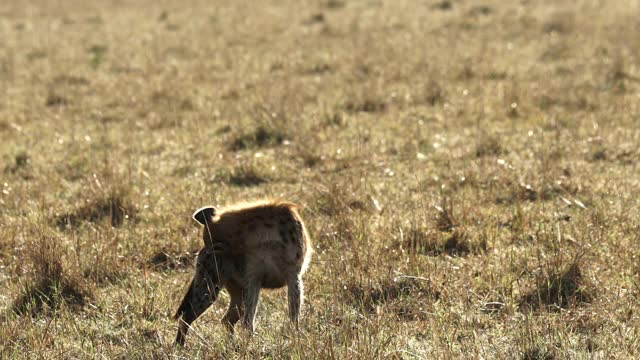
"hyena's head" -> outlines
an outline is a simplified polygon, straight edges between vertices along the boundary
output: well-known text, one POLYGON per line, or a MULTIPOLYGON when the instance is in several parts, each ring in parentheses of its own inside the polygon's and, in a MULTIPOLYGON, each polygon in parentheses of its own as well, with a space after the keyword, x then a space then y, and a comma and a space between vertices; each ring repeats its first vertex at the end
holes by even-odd
POLYGON ((206 247, 213 247, 213 238, 212 240, 213 232, 213 218, 216 214, 216 209, 211 206, 206 206, 196 210, 193 214, 193 219, 202 225, 204 225, 203 234, 203 239, 206 247))

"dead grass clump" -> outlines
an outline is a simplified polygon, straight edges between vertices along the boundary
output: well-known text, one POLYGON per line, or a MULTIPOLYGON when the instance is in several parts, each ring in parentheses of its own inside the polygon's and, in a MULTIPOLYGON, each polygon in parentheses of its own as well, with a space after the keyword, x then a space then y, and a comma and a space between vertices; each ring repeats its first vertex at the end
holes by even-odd
POLYGON ((244 187, 250 187, 257 186, 270 181, 269 177, 258 169, 255 165, 251 164, 243 164, 232 169, 228 176, 228 183, 235 186, 244 187))
POLYGON ((295 146, 295 157, 301 161, 302 165, 307 168, 313 168, 318 166, 322 164, 325 159, 325 156, 320 154, 322 153, 315 147, 311 147, 307 144, 295 146))
POLYGON ((570 195, 575 195, 582 190, 581 186, 570 181, 567 179, 555 181, 556 182, 537 186, 525 183, 520 183, 512 187, 511 191, 500 195, 496 199, 496 204, 512 204, 521 201, 528 201, 532 202, 539 201, 548 201, 560 197, 570 195))
POLYGON ((621 95, 627 93, 630 84, 640 82, 639 78, 632 75, 629 70, 629 66, 626 61, 624 56, 618 54, 611 63, 610 67, 607 71, 604 85, 604 89, 612 91, 615 94, 621 95))
POLYGON ((82 307, 92 297, 92 293, 80 277, 71 274, 63 268, 62 259, 62 252, 55 239, 41 234, 39 241, 33 243, 28 251, 34 268, 32 276, 25 285, 21 293, 15 300, 13 304, 13 310, 20 315, 30 315, 35 316, 44 312, 57 310, 63 304, 74 307, 82 307))
POLYGON ((74 232, 73 236, 77 238, 76 245, 74 250, 79 259, 79 267, 83 278, 89 281, 93 284, 101 286, 118 284, 121 280, 126 279, 130 274, 130 269, 127 265, 127 259, 123 255, 120 237, 118 231, 114 231, 112 227, 96 233, 91 229, 86 229, 88 232, 74 232), (85 239, 84 243, 79 239, 85 239), (90 240, 85 238, 90 237, 90 240))
POLYGON ((74 182, 84 178, 94 166, 88 156, 88 154, 84 154, 80 153, 73 156, 69 156, 64 163, 55 164, 55 168, 56 172, 62 176, 66 181, 74 182))
POLYGON ((14 157, 14 163, 8 165, 4 167, 4 172, 10 174, 16 174, 23 178, 23 179, 28 180, 33 177, 30 170, 30 165, 31 159, 29 155, 26 151, 19 151, 14 157))
POLYGON ((594 297, 594 290, 591 283, 584 277, 579 260, 575 260, 568 264, 563 266, 558 266, 559 264, 550 264, 546 269, 542 269, 536 277, 536 282, 535 289, 523 295, 520 301, 520 305, 521 309, 539 309, 545 307, 553 306, 564 309, 574 307, 583 303, 590 303, 594 297))
POLYGON ((345 1, 339 0, 327 0, 323 2, 323 4, 326 8, 333 9, 341 9, 345 7, 346 5, 345 1))
POLYGON ((272 147, 283 144, 286 139, 288 139, 288 135, 280 129, 260 125, 252 132, 241 134, 234 139, 229 146, 229 150, 236 151, 254 148, 272 147))
POLYGON ((172 254, 172 253, 164 251, 160 251, 155 254, 149 259, 147 263, 155 270, 159 271, 164 270, 170 270, 191 267, 193 264, 198 250, 189 252, 172 254))
POLYGON ((318 23, 324 23, 326 20, 325 16, 322 12, 318 12, 311 15, 307 20, 303 21, 304 26, 305 25, 312 25, 318 23))
POLYGON ((329 244, 343 246, 347 246, 357 259, 359 255, 359 247, 358 234, 362 231, 363 223, 359 222, 361 213, 368 210, 366 203, 358 198, 356 194, 346 185, 335 182, 331 182, 317 193, 312 201, 313 205, 312 207, 320 216, 326 216, 329 220, 327 227, 326 232, 322 238, 329 241, 319 241, 317 245, 322 246, 329 244))
POLYGON ((150 96, 150 101, 157 106, 163 106, 172 109, 186 111, 192 111, 195 107, 191 101, 187 98, 183 98, 171 92, 162 90, 158 90, 153 92, 150 96))
POLYGON ((474 70, 474 66, 471 62, 467 61, 464 61, 459 71, 458 70, 457 78, 460 80, 464 81, 468 81, 474 79, 476 76, 476 71, 474 70))
POLYGON ((552 109, 565 109, 573 111, 589 111, 591 112, 597 110, 599 106, 597 103, 592 102, 584 95, 572 93, 573 94, 566 94, 559 91, 559 95, 542 94, 535 99, 536 106, 545 111, 552 109))
POLYGON ((125 220, 135 220, 137 215, 137 210, 129 198, 129 194, 128 190, 122 187, 114 187, 101 197, 96 198, 72 212, 61 215, 56 218, 55 223, 59 228, 76 227, 85 222, 91 222, 96 223, 108 219, 112 227, 121 227, 125 222, 125 220))
MULTIPOLYGON (((515 188, 513 196, 519 200, 535 201, 539 199, 541 194, 539 191, 535 190, 532 186, 528 184, 521 183, 515 188)), ((542 194, 550 195, 546 191, 542 194)))
POLYGON ((104 61, 106 53, 108 49, 107 46, 101 45, 93 45, 87 49, 90 56, 89 63, 93 69, 97 69, 104 61))
POLYGON ((594 149, 593 149, 591 153, 589 155, 589 160, 596 162, 597 161, 606 161, 608 158, 607 149, 603 147, 598 147, 594 149))
POLYGON ((483 5, 479 5, 477 6, 473 6, 468 12, 469 15, 476 16, 483 15, 481 16, 486 16, 490 15, 493 11, 493 9, 491 6, 483 5))
POLYGON ((575 19, 572 13, 566 12, 560 12, 552 15, 548 21, 543 24, 543 31, 548 34, 553 33, 561 35, 571 33, 575 26, 575 19))
POLYGON ((328 111, 323 115, 322 124, 325 127, 344 127, 348 124, 347 123, 344 116, 343 115, 340 111, 328 111))
POLYGON ((437 213, 435 217, 435 221, 437 229, 441 231, 450 231, 460 224, 455 217, 453 211, 453 203, 451 198, 443 198, 440 206, 436 206, 437 213))
POLYGON ((48 107, 59 107, 67 105, 71 102, 66 98, 60 95, 54 93, 50 93, 47 97, 45 104, 48 107))
POLYGON ((370 283, 365 285, 354 282, 348 284, 343 287, 343 297, 347 303, 354 307, 362 310, 367 313, 382 313, 386 311, 390 311, 397 315, 406 319, 417 317, 416 311, 413 307, 420 305, 419 299, 425 299, 438 300, 441 296, 441 292, 433 285, 429 279, 405 276, 392 279, 386 279, 379 283, 370 283), (404 298, 408 299, 408 302, 400 301, 404 298))
MULTIPOLYGON (((327 63, 321 62, 322 63, 317 63, 310 66, 305 67, 300 71, 302 75, 316 76, 325 74, 335 72, 335 66, 327 63)), ((319 16, 323 14, 314 15, 310 21, 322 22, 324 20, 317 20, 319 19, 323 19, 319 16)))
POLYGON ((345 110, 352 112, 356 112, 377 113, 386 111, 387 107, 387 103, 385 101, 378 99, 369 98, 359 101, 345 103, 345 110))
POLYGON ((431 80, 426 83, 423 87, 422 91, 417 94, 417 98, 414 100, 415 104, 426 104, 430 106, 434 106, 442 104, 446 101, 447 95, 446 91, 438 82, 431 80))
POLYGON ((323 214, 331 216, 340 217, 350 214, 357 210, 366 210, 366 204, 361 200, 357 198, 355 194, 333 182, 331 182, 327 187, 318 193, 314 206, 316 210, 323 214))
POLYGON ((54 85, 61 85, 74 86, 89 85, 90 81, 87 79, 83 77, 71 75, 60 75, 55 77, 52 81, 53 86, 54 85))
POLYGON ((124 270, 119 267, 117 268, 106 266, 110 264, 99 262, 94 265, 86 266, 82 272, 82 276, 86 279, 97 285, 102 285, 115 284, 119 281, 127 277, 128 273, 124 270))
POLYGON ((385 112, 388 108, 388 102, 380 95, 372 94, 368 93, 360 96, 357 96, 349 100, 344 103, 343 107, 347 112, 354 113, 362 112, 369 113, 380 113, 385 112))
POLYGON ((443 0, 436 3, 431 6, 432 9, 437 10, 444 11, 448 11, 452 9, 453 7, 453 5, 451 1, 447 0, 443 0))
POLYGON ((475 153, 475 157, 480 158, 490 156, 497 156, 503 154, 504 150, 500 141, 497 136, 482 136, 479 140, 476 146, 475 153))
POLYGON ((444 254, 452 256, 464 256, 468 254, 477 254, 486 251, 487 245, 486 240, 476 241, 472 240, 468 234, 463 229, 457 228, 450 232, 439 232, 422 228, 413 228, 406 232, 403 246, 411 253, 432 256, 438 256, 444 254))
POLYGON ((545 349, 536 347, 534 348, 529 348, 523 351, 521 359, 524 360, 552 360, 556 359, 555 355, 551 352, 545 349))

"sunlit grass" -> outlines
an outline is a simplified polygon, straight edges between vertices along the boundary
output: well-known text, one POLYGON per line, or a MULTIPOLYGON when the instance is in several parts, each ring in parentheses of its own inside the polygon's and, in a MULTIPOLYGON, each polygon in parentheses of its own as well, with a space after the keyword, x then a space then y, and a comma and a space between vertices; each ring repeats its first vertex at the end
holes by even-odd
POLYGON ((412 1, 160 2, 0 2, 0 195, 0 358, 348 358, 482 358, 493 359, 638 358, 638 279, 640 120, 636 5, 631 2, 412 1), (300 204, 316 250, 305 280, 306 300, 299 334, 287 322, 286 289, 262 292, 255 337, 228 338, 220 322, 230 298, 225 294, 193 327, 182 350, 171 346, 178 326, 172 318, 192 275, 193 260, 202 240, 190 216, 194 209, 265 197, 284 198, 300 204))

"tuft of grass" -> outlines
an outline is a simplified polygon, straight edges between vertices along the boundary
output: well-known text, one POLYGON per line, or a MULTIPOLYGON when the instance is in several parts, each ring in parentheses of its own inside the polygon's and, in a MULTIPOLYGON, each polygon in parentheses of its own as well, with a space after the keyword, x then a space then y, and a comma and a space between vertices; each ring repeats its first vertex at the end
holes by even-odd
POLYGON ((184 111, 192 111, 195 107, 189 98, 184 97, 165 90, 158 90, 151 93, 149 97, 150 102, 156 106, 163 106, 169 109, 179 110, 184 111))
POLYGON ((63 253, 57 238, 44 234, 38 234, 39 239, 31 244, 27 252, 33 267, 33 273, 24 285, 20 293, 14 301, 12 307, 13 311, 21 315, 28 315, 35 316, 54 312, 64 305, 73 308, 80 308, 88 302, 93 296, 91 289, 85 284, 83 280, 63 267, 63 253))
POLYGON ((475 151, 475 157, 480 158, 490 156, 497 156, 503 154, 505 151, 502 146, 500 139, 496 136, 482 136, 478 141, 475 151))
POLYGON ((159 271, 164 270, 172 270, 182 268, 186 268, 191 267, 194 263, 197 252, 197 250, 183 253, 173 253, 164 251, 160 251, 151 256, 147 262, 147 264, 151 266, 153 270, 159 271))
POLYGON ((411 253, 433 256, 445 254, 452 256, 464 256, 468 254, 477 254, 486 251, 487 247, 486 240, 472 240, 466 231, 460 228, 457 228, 450 232, 440 232, 431 230, 424 228, 412 228, 405 232, 403 247, 411 253))
POLYGON ((636 10, 632 1, 456 1, 317 1, 221 2, 216 8, 140 0, 122 5, 112 1, 30 2, 27 12, 11 0, 3 7, 3 41, 14 46, 0 51, 0 105, 0 310, 0 358, 100 358, 302 358, 306 359, 451 358, 628 358, 640 352, 637 334, 639 254, 638 105, 639 78, 636 10), (168 316, 181 300, 194 269, 188 269, 194 249, 202 246, 199 227, 188 217, 194 209, 206 204, 223 205, 265 197, 283 198, 299 203, 314 247, 314 256, 304 278, 306 299, 298 337, 286 322, 287 289, 262 293, 256 336, 229 343, 218 322, 230 300, 226 292, 194 323, 184 349, 171 347, 177 324, 168 316), (55 239, 57 249, 36 277, 29 213, 42 208, 42 232, 55 239), (56 317, 29 318, 15 314, 13 306, 25 293, 40 315, 54 308, 56 317), (558 260, 558 255, 584 252, 589 254, 572 271, 570 258, 558 260))
POLYGON ((536 281, 535 288, 521 297, 519 306, 523 309, 540 309, 546 307, 552 306, 565 309, 574 307, 584 303, 589 303, 594 299, 595 295, 592 285, 589 280, 584 277, 581 263, 579 259, 576 259, 567 264, 554 262, 540 271, 536 276, 536 281))
POLYGON ((284 141, 288 139, 288 135, 280 129, 260 125, 252 131, 240 134, 232 140, 229 146, 230 150, 235 151, 267 147, 271 147, 281 145, 284 141))
MULTIPOLYGON (((316 76, 325 74, 335 72, 335 67, 328 63, 320 62, 308 67, 301 70, 301 74, 308 75, 314 75, 316 76)), ((312 16, 308 23, 320 23, 324 22, 324 18, 322 14, 316 14, 312 16)))
POLYGON ((606 73, 605 84, 604 88, 611 90, 616 94, 625 94, 628 90, 629 86, 629 82, 638 82, 639 79, 630 75, 628 71, 629 66, 626 62, 624 57, 618 54, 611 63, 606 73))
POLYGON ((105 285, 111 285, 116 284, 128 276, 128 272, 115 264, 112 260, 104 260, 96 256, 94 264, 87 264, 82 271, 82 276, 98 286, 105 285))
POLYGON ((80 76, 68 75, 59 75, 54 78, 52 82, 53 85, 58 86, 62 85, 69 86, 80 86, 89 85, 90 81, 84 77, 80 76))
POLYGON ((89 62, 91 66, 93 69, 97 69, 103 62, 108 48, 106 46, 102 45, 94 45, 90 47, 89 47, 88 51, 90 55, 90 59, 89 62))
POLYGON ((330 9, 341 9, 345 7, 346 6, 346 2, 342 0, 327 0, 323 2, 323 4, 324 6, 330 9))
POLYGON ((540 348, 536 347, 534 348, 529 348, 525 350, 522 354, 521 359, 524 360, 553 360, 557 358, 554 356, 553 352, 540 348))
POLYGON ((20 151, 15 154, 13 161, 13 164, 9 164, 4 167, 4 172, 10 174, 20 174, 23 179, 28 179, 31 177, 28 171, 30 167, 31 158, 27 151, 20 151))
POLYGON ((484 5, 476 5, 478 6, 474 6, 467 12, 471 15, 476 16, 486 16, 490 15, 494 12, 494 8, 490 6, 484 5))
POLYGON ((443 0, 437 2, 431 6, 432 9, 437 10, 444 11, 448 11, 452 9, 453 7, 453 3, 449 0, 443 0))
POLYGON ((79 271, 85 279, 98 286, 106 286, 118 284, 127 279, 133 266, 127 263, 122 255, 122 240, 118 234, 118 230, 111 227, 102 227, 98 233, 94 232, 90 226, 79 231, 75 231, 71 234, 75 238, 74 247, 74 251, 78 261, 79 271), (88 235, 91 239, 86 239, 88 235))
POLYGON ((436 301, 441 297, 441 292, 432 284, 430 279, 402 276, 394 278, 388 278, 381 282, 369 282, 365 284, 354 281, 343 286, 342 291, 342 297, 347 303, 356 308, 361 310, 365 313, 380 313, 386 310, 382 307, 398 316, 406 319, 419 318, 416 309, 407 308, 407 303, 399 300, 409 300, 409 305, 419 307, 421 301, 436 301))
POLYGON ((47 97, 45 103, 46 107, 59 107, 68 105, 70 102, 68 99, 58 94, 54 93, 50 93, 47 97))
POLYGON ((107 219, 112 227, 120 227, 127 221, 135 221, 137 217, 137 209, 130 199, 129 190, 121 186, 113 186, 104 193, 93 199, 71 212, 56 216, 55 223, 59 228, 64 229, 68 227, 76 227, 85 222, 97 223, 107 219))
POLYGON ((374 97, 369 96, 362 98, 358 99, 354 99, 347 101, 344 105, 344 109, 349 112, 355 113, 357 112, 374 113, 378 113, 385 112, 388 107, 387 101, 379 97, 374 97))
POLYGON ((536 185, 521 182, 517 184, 512 185, 510 191, 499 194, 496 199, 496 204, 515 204, 524 201, 531 202, 552 200, 559 197, 570 195, 575 195, 581 188, 571 181, 562 181, 560 180, 553 183, 548 183, 536 185))
POLYGON ((442 197, 441 205, 435 207, 436 211, 435 221, 437 229, 441 231, 450 231, 460 224, 456 218, 453 211, 453 200, 449 197, 442 197))
POLYGON ((235 186, 242 187, 252 187, 257 186, 270 181, 269 175, 267 175, 253 163, 246 164, 242 164, 236 167, 234 167, 228 175, 228 183, 235 186))
POLYGON ((328 127, 344 127, 346 124, 345 116, 339 111, 328 111, 323 115, 322 124, 323 126, 328 127))
POLYGON ((446 101, 447 95, 446 91, 440 84, 435 81, 431 80, 424 87, 422 98, 422 100, 431 106, 435 106, 441 104, 442 104, 446 101))
POLYGON ((559 12, 552 15, 543 25, 543 29, 544 33, 550 34, 552 33, 561 35, 565 35, 573 32, 575 20, 573 14, 569 12, 559 12))
POLYGON ((330 217, 339 222, 353 223, 355 211, 366 211, 368 208, 366 203, 350 188, 340 184, 336 181, 332 181, 327 184, 323 184, 313 200, 314 208, 320 213, 330 217))

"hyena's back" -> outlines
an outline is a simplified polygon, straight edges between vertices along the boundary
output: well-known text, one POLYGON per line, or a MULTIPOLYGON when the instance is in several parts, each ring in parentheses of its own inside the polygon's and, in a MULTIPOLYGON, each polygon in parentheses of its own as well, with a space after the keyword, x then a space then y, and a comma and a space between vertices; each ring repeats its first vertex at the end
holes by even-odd
POLYGON ((304 225, 294 204, 277 201, 263 201, 256 203, 239 205, 219 211, 209 205, 195 211, 193 219, 204 226, 203 235, 205 246, 198 255, 195 274, 189 289, 176 314, 181 323, 176 338, 176 344, 184 344, 187 332, 192 323, 215 301, 221 288, 225 286, 230 296, 230 305, 222 321, 229 331, 233 332, 234 325, 241 319, 243 327, 253 333, 260 288, 276 288, 287 286, 289 317, 298 330, 300 310, 303 304, 304 294, 302 275, 310 260, 312 247, 304 225))
POLYGON ((238 205, 223 210, 213 221, 213 242, 223 242, 228 244, 232 253, 241 254, 247 258, 247 271, 261 269, 265 276, 264 287, 279 287, 284 285, 284 275, 294 268, 304 271, 311 255, 311 244, 305 227, 299 215, 295 204, 277 201, 262 201, 260 202, 238 205))

